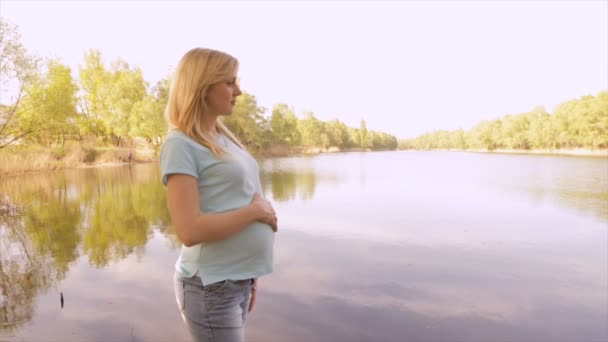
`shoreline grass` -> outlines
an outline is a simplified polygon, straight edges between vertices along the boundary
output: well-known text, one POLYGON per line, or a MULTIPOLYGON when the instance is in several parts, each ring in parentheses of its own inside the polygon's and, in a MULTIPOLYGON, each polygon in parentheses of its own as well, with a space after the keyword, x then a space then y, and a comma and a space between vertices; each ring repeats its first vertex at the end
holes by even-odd
POLYGON ((524 150, 510 149, 497 149, 493 150, 483 149, 401 149, 401 151, 425 151, 430 152, 434 151, 439 152, 466 152, 475 153, 498 154, 509 154, 532 155, 564 156, 596 157, 608 157, 608 149, 597 149, 595 150, 579 148, 577 149, 553 149, 555 150, 547 149, 524 150))
POLYGON ((10 146, 0 150, 0 177, 14 176, 43 171, 51 171, 63 169, 77 168, 98 167, 113 165, 120 165, 129 163, 129 152, 132 153, 131 163, 136 163, 151 162, 156 160, 154 149, 148 148, 131 148, 96 146, 88 146, 74 142, 59 146, 54 147, 36 146, 10 146))
MULTIPOLYGON (((64 169, 100 167, 123 165, 129 163, 129 151, 133 152, 131 163, 146 163, 158 161, 157 155, 152 147, 145 147, 129 148, 106 146, 87 146, 73 142, 59 147, 29 146, 10 146, 0 150, 0 177, 16 176, 31 173, 46 171, 52 171, 64 169)), ((608 150, 573 149, 569 150, 515 150, 503 149, 493 150, 473 149, 465 150, 453 149, 417 150, 409 149, 399 151, 433 151, 464 152, 498 154, 515 154, 592 157, 608 157, 608 150)), ((290 151, 284 149, 276 150, 270 150, 265 153, 256 153, 256 155, 265 158, 341 152, 355 152, 363 150, 340 150, 336 148, 317 149, 290 151)))

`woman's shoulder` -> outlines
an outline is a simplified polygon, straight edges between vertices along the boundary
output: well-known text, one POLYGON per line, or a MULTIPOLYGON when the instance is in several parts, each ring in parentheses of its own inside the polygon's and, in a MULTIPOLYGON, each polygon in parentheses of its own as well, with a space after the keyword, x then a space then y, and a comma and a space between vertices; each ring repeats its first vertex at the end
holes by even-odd
POLYGON ((181 148, 181 149, 185 148, 205 151, 210 152, 208 148, 202 145, 184 133, 178 130, 171 130, 165 138, 163 145, 163 149, 170 147, 181 148))
POLYGON ((182 131, 174 129, 175 130, 170 130, 165 137, 165 143, 168 142, 178 141, 181 142, 186 142, 190 143, 191 142, 195 142, 194 140, 184 133, 182 131))

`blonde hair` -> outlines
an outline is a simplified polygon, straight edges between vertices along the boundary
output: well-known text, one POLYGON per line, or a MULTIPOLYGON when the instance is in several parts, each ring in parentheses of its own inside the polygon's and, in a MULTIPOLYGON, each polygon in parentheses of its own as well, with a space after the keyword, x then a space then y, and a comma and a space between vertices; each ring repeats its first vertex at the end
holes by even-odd
MULTIPOLYGON (((238 69, 238 60, 229 54, 216 50, 201 48, 194 48, 186 53, 179 62, 172 80, 165 114, 170 131, 177 129, 207 148, 220 159, 227 152, 224 147, 214 142, 210 135, 202 127, 202 118, 207 112, 207 105, 205 101, 206 94, 212 85, 229 80, 235 77, 238 69)), ((234 135, 221 121, 216 120, 216 129, 225 135, 237 145, 245 151, 245 148, 234 135)))

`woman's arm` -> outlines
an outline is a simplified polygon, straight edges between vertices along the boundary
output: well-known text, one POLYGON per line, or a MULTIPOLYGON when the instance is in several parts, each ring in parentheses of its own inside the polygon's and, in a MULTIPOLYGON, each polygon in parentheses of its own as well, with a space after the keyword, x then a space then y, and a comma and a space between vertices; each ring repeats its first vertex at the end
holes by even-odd
POLYGON ((235 210, 221 213, 206 214, 200 211, 197 180, 193 176, 182 174, 173 174, 168 177, 167 183, 168 193, 168 207, 172 221, 175 226, 177 235, 181 242, 188 247, 199 243, 216 241, 224 239, 241 231, 248 225, 256 221, 260 221, 269 224, 276 232, 276 215, 270 203, 257 194, 249 205, 235 210))

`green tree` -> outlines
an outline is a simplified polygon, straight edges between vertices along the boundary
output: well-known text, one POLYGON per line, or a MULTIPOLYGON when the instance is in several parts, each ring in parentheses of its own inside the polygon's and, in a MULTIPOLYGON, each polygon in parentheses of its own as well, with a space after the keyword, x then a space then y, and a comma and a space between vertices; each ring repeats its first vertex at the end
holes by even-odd
POLYGON ((530 148, 530 142, 528 141, 530 122, 530 117, 528 113, 525 113, 517 115, 508 115, 502 118, 502 139, 505 147, 512 149, 519 149, 526 150, 530 148))
POLYGON ((109 85, 111 78, 111 73, 106 69, 103 61, 101 52, 97 50, 90 50, 84 54, 84 65, 79 66, 80 87, 83 93, 80 103, 81 108, 79 122, 82 134, 92 134, 96 136, 106 136, 106 127, 103 120, 104 116, 108 115, 109 109, 105 99, 109 96, 110 89, 109 85))
POLYGON ((57 61, 49 61, 47 65, 47 73, 31 79, 24 87, 24 95, 19 106, 16 111, 17 115, 13 123, 16 129, 27 133, 28 138, 47 144, 57 141, 63 142, 66 134, 74 133, 76 129, 75 120, 76 87, 72 79, 70 69, 66 66, 57 61))
POLYGON ((297 128, 297 118, 295 121, 290 118, 295 118, 293 111, 286 103, 279 103, 273 107, 270 122, 270 127, 276 142, 290 146, 294 145, 293 133, 297 128))
POLYGON ((285 114, 284 118, 287 123, 287 127, 290 133, 288 138, 288 142, 290 146, 298 146, 301 142, 301 135, 298 129, 298 119, 293 111, 289 111, 285 114))
POLYGON ((393 150, 397 149, 398 145, 398 142, 397 137, 386 133, 381 133, 384 147, 393 150))
POLYGON ((552 116, 543 109, 545 108, 539 108, 529 113, 529 127, 527 139, 530 143, 530 147, 534 149, 542 149, 546 148, 551 149, 555 148, 557 133, 555 130, 552 116))
POLYGON ((134 137, 143 137, 150 143, 154 144, 155 146, 160 144, 162 137, 166 132, 166 122, 164 118, 163 111, 164 108, 160 102, 156 100, 153 96, 147 95, 144 99, 134 104, 129 117, 129 136, 134 137))
POLYGON ((466 139, 465 131, 462 129, 458 129, 450 134, 450 148, 461 149, 459 150, 464 150, 468 148, 468 145, 466 139))
POLYGON ((327 135, 329 136, 331 146, 335 146, 342 149, 347 147, 349 143, 349 136, 347 126, 343 123, 338 120, 339 119, 335 119, 327 123, 326 128, 327 135))
POLYGON ((581 134, 582 124, 583 123, 577 122, 576 111, 577 113, 577 100, 572 100, 560 104, 556 109, 554 115, 554 119, 558 133, 557 138, 557 144, 559 148, 574 148, 578 146, 577 137, 581 134))
POLYGON ((590 95, 582 97, 579 101, 576 114, 581 126, 579 140, 579 146, 587 147, 592 149, 608 147, 608 92, 605 91, 600 93, 595 97, 590 95))
POLYGON ((239 139, 244 144, 255 151, 259 150, 269 142, 269 134, 264 134, 271 131, 267 120, 263 115, 265 108, 257 106, 257 101, 254 95, 244 92, 237 98, 237 102, 231 115, 221 118, 226 125, 239 139))
POLYGON ((104 114, 106 114, 103 119, 106 126, 106 131, 110 134, 115 145, 120 145, 122 140, 129 135, 131 129, 130 124, 130 119, 131 113, 135 104, 143 100, 146 94, 147 83, 144 81, 142 71, 138 68, 130 68, 128 63, 119 59, 113 63, 112 67, 111 90, 107 98, 109 111, 104 114))
MULTIPOLYGON (((580 98, 561 103, 555 110, 553 115, 547 113, 544 107, 538 106, 529 112, 513 115, 506 115, 502 118, 490 121, 482 121, 468 131, 457 130, 449 133, 450 140, 447 145, 461 149, 474 148, 482 148, 493 150, 503 147, 520 150, 535 149, 608 148, 608 91, 602 91, 596 96, 587 95, 580 98)), ((423 134, 413 139, 401 140, 398 147, 404 149, 446 148, 445 132, 438 131, 433 133, 423 134)))
POLYGON ((366 124, 365 120, 362 120, 360 125, 359 134, 359 140, 358 138, 359 146, 360 148, 365 149, 368 147, 368 141, 366 124))
MULTIPOLYGON (((99 135, 109 136, 115 145, 120 145, 124 138, 129 136, 131 129, 131 122, 136 120, 130 120, 131 113, 136 103, 143 101, 147 94, 147 84, 143 78, 142 71, 138 68, 131 68, 126 61, 119 59, 112 63, 110 70, 106 69, 100 51, 91 50, 85 54, 85 65, 80 67, 80 82, 84 95, 82 103, 84 117, 80 121, 85 124, 84 129, 85 133, 92 133, 99 135)), ((147 107, 145 103, 135 109, 137 115, 141 116, 147 107)))
POLYGON ((382 137, 381 136, 378 132, 374 131, 368 131, 368 138, 367 136, 368 142, 368 147, 372 149, 373 150, 382 149, 383 147, 382 137))
POLYGON ((491 151, 501 147, 500 141, 501 139, 501 127, 502 125, 500 119, 489 121, 485 120, 480 123, 473 128, 474 145, 479 148, 484 148, 491 151))
POLYGON ((298 121, 298 130, 301 136, 302 145, 307 148, 317 147, 321 146, 322 140, 321 142, 322 127, 321 122, 316 118, 312 112, 307 112, 302 120, 298 121))
POLYGON ((34 131, 35 127, 26 126, 19 116, 23 111, 21 102, 30 83, 37 78, 39 61, 37 57, 30 55, 21 43, 21 37, 17 27, 0 17, 0 148, 3 148, 21 139, 34 131), (10 95, 10 90, 14 90, 14 94, 10 95))
POLYGON ((360 145, 360 135, 359 130, 358 128, 348 127, 347 129, 348 133, 348 137, 349 147, 352 148, 359 147, 360 145))
POLYGON ((164 113, 168 97, 168 89, 169 83, 167 79, 162 79, 152 90, 152 95, 147 95, 140 101, 134 104, 129 119, 130 129, 129 136, 134 137, 143 137, 157 148, 162 142, 162 137, 166 134, 167 126, 164 113))
POLYGON ((77 86, 72 78, 70 68, 55 60, 47 62, 47 71, 46 75, 31 83, 26 87, 27 93, 22 102, 19 124, 31 131, 30 137, 44 143, 49 144, 55 141, 64 143, 66 135, 75 133, 77 129, 76 124, 76 98, 77 86))

